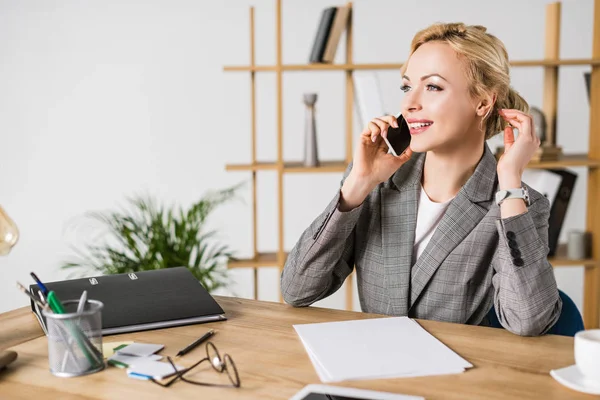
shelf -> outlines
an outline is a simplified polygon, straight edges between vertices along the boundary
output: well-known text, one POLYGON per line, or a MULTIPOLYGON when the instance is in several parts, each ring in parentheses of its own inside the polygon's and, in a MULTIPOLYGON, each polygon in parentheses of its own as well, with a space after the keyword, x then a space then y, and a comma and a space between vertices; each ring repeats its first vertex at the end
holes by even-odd
POLYGON ((556 253, 555 257, 549 258, 547 259, 553 267, 562 267, 577 266, 596 267, 600 264, 596 260, 590 259, 570 259, 566 257, 567 251, 567 244, 559 244, 556 253))
POLYGON ((568 154, 560 156, 558 160, 553 161, 549 161, 533 162, 528 164, 527 168, 538 169, 550 169, 554 168, 577 167, 585 167, 596 168, 600 166, 600 160, 590 159, 587 154, 568 154))
MULTIPOLYGON (((583 167, 596 168, 600 167, 600 160, 589 159, 588 154, 569 154, 560 156, 558 160, 552 161, 533 162, 529 164, 527 168, 536 169, 548 169, 572 167, 583 167)), ((283 170, 286 173, 321 173, 344 172, 348 164, 344 161, 322 161, 319 167, 304 167, 301 161, 284 163, 283 170)), ((254 164, 230 164, 226 165, 226 171, 246 171, 269 170, 278 170, 278 165, 274 162, 259 162, 254 164)))
POLYGON ((510 61, 510 65, 514 67, 530 67, 569 66, 588 66, 586 65, 595 66, 600 65, 600 59, 564 59, 560 60, 532 60, 510 61))
MULTIPOLYGON (((322 161, 318 167, 306 167, 299 161, 296 162, 285 162, 283 168, 283 172, 288 173, 321 173, 340 172, 344 172, 347 166, 346 161, 322 161)), ((262 163, 248 164, 230 164, 226 165, 226 171, 246 171, 269 170, 278 170, 278 165, 274 162, 260 162, 262 163)))
POLYGON ((302 164, 302 162, 286 162, 284 165, 284 172, 291 173, 317 173, 340 172, 344 172, 348 164, 344 161, 322 161, 319 166, 315 167, 307 167, 302 164))
MULTIPOLYGON (((227 264, 229 269, 236 268, 247 268, 270 267, 278 267, 279 265, 277 258, 277 253, 259 253, 256 258, 242 259, 231 261, 227 264)), ((287 259, 287 252, 285 256, 287 259)))
POLYGON ((269 170, 277 170, 277 164, 270 162, 258 162, 253 164, 252 163, 248 164, 230 164, 226 165, 226 171, 246 171, 269 170))
MULTIPOLYGON (((401 68, 404 63, 364 63, 362 64, 285 64, 280 67, 281 71, 312 71, 316 70, 327 71, 370 70, 397 70, 401 68)), ((514 67, 526 67, 579 66, 583 65, 596 66, 600 65, 600 59, 563 59, 561 60, 529 60, 511 61, 510 65, 514 67)), ((224 72, 240 72, 244 71, 263 72, 274 72, 279 70, 278 65, 257 65, 253 66, 224 66, 224 72)))
POLYGON ((527 165, 527 168, 555 168, 578 167, 583 167, 598 168, 600 165, 600 160, 593 160, 589 158, 587 154, 564 154, 555 161, 548 161, 532 162, 527 165))

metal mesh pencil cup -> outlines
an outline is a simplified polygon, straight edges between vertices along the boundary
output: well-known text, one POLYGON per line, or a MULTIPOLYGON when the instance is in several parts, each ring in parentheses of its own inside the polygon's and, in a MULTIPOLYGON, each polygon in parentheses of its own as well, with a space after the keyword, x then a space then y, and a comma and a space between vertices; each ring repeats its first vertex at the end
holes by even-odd
POLYGON ((46 311, 42 311, 46 321, 48 345, 49 366, 52 374, 62 377, 72 377, 85 375, 103 370, 105 366, 102 350, 102 324, 101 313, 104 303, 94 300, 88 300, 84 309, 81 313, 77 313, 78 300, 63 301, 65 314, 57 314, 46 311))

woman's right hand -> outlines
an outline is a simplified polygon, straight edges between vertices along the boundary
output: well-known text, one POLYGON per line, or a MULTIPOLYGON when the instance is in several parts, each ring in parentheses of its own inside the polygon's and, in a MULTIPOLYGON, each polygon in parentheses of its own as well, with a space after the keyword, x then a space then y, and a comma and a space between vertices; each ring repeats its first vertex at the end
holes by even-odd
POLYGON ((395 116, 388 115, 372 119, 362 133, 354 154, 352 170, 344 182, 342 189, 341 211, 346 211, 356 207, 362 203, 366 197, 378 184, 387 180, 412 156, 412 151, 409 146, 399 157, 388 153, 388 146, 381 136, 386 136, 389 126, 398 127, 395 116))

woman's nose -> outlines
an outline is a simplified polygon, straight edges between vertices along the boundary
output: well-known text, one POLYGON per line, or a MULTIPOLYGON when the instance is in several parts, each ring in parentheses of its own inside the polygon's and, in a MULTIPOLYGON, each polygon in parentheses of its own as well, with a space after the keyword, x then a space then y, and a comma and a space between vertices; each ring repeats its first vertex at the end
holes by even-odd
POLYGON ((402 104, 402 108, 405 114, 406 113, 415 112, 421 110, 422 108, 422 104, 418 95, 414 92, 409 92, 411 93, 407 93, 403 99, 402 104))

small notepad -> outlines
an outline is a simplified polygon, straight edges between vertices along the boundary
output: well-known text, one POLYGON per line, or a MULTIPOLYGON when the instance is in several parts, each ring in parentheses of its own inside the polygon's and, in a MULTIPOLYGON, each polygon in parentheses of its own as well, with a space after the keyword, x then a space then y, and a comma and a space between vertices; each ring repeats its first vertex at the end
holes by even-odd
POLYGON ((163 349, 164 345, 157 344, 137 343, 132 343, 125 347, 119 349, 115 352, 119 354, 141 357, 146 357, 151 355, 163 349))

